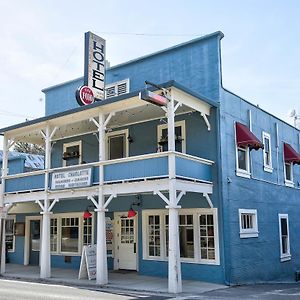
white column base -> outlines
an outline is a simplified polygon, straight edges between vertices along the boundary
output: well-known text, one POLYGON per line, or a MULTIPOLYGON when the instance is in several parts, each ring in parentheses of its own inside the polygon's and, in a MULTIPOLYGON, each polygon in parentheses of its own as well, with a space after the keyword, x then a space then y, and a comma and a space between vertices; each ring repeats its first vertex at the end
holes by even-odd
POLYGON ((170 207, 169 210, 169 250, 168 255, 169 253, 168 268, 168 289, 169 293, 181 293, 182 291, 181 266, 180 259, 179 234, 179 219, 178 221, 179 215, 178 208, 174 208, 170 207))
POLYGON ((105 210, 96 210, 97 212, 97 257, 96 266, 97 270, 96 274, 96 283, 100 285, 103 285, 108 284, 108 279, 107 258, 106 237, 106 229, 105 214, 105 210))
POLYGON ((41 247, 40 260, 41 258, 40 265, 40 278, 44 279, 46 278, 50 278, 51 276, 51 264, 50 243, 50 216, 51 212, 42 212, 42 217, 43 215, 42 222, 42 226, 41 247))

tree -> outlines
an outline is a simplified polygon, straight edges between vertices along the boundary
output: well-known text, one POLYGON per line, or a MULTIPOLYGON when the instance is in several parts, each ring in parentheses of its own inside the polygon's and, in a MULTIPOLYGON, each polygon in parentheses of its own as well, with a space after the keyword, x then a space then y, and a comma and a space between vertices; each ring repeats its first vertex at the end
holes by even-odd
POLYGON ((33 144, 25 142, 16 142, 14 146, 14 151, 20 152, 23 153, 33 154, 44 155, 45 153, 45 151, 44 146, 39 145, 35 144, 33 144))

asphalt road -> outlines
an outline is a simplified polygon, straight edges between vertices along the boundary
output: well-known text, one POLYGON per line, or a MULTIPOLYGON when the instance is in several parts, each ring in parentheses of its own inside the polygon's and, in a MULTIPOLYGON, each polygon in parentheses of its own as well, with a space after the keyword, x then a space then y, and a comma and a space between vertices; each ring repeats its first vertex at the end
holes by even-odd
POLYGON ((191 300, 195 299, 204 300, 286 300, 300 300, 300 283, 286 284, 277 284, 255 285, 232 287, 203 293, 199 295, 179 295, 175 297, 144 292, 142 293, 126 291, 102 290, 95 290, 84 287, 71 287, 60 285, 47 284, 8 280, 1 279, 0 282, 0 299, 11 300, 45 300, 52 299, 89 300, 99 299, 106 300, 116 299, 117 300, 163 300, 167 299, 186 300, 191 300))
POLYGON ((0 299, 11 300, 46 300, 50 299, 83 300, 96 300, 100 299, 105 300, 113 300, 111 299, 120 300, 134 299, 149 300, 155 299, 160 300, 167 299, 167 297, 152 295, 145 293, 142 294, 136 293, 112 291, 106 292, 95 290, 90 290, 86 288, 72 287, 65 286, 59 285, 53 285, 37 283, 27 282, 8 280, 0 280, 0 299))

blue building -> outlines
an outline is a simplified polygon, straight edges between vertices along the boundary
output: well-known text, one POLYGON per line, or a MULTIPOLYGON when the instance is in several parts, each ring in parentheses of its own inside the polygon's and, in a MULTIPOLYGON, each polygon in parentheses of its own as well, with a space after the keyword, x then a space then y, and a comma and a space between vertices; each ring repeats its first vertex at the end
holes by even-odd
POLYGON ((274 281, 293 281, 300 270, 299 210, 300 184, 300 131, 222 87, 220 44, 224 34, 218 32, 106 69, 106 99, 80 108, 75 98, 75 91, 83 82, 83 77, 45 89, 46 101, 45 117, 2 129, 1 134, 5 136, 0 199, 8 208, 15 204, 9 212, 10 217, 18 224, 9 258, 10 262, 22 264, 41 264, 41 278, 51 277, 51 267, 79 268, 83 245, 97 244, 97 283, 102 284, 108 283, 107 269, 124 269, 135 270, 140 274, 168 277, 170 292, 181 292, 183 278, 229 284, 274 281), (7 168, 7 153, 12 143, 19 141, 45 145, 45 169, 22 173, 7 168), (140 99, 139 92, 145 89, 145 80, 160 85, 152 91, 169 98, 167 107, 156 106, 140 99))

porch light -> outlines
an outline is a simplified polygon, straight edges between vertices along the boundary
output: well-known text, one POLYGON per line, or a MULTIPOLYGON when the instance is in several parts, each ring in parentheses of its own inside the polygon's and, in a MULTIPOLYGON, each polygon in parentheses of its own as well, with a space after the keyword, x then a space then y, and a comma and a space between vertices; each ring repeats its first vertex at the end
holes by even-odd
POLYGON ((138 195, 136 196, 137 200, 133 201, 128 212, 127 216, 128 218, 132 218, 136 216, 137 214, 137 213, 133 208, 133 206, 141 206, 142 201, 141 200, 141 195, 138 195))
POLYGON ((128 212, 128 213, 127 217, 130 218, 135 217, 137 213, 135 210, 133 210, 132 206, 128 212))
POLYGON ((88 207, 87 207, 83 214, 83 219, 87 219, 91 217, 92 215, 89 211, 88 207))

